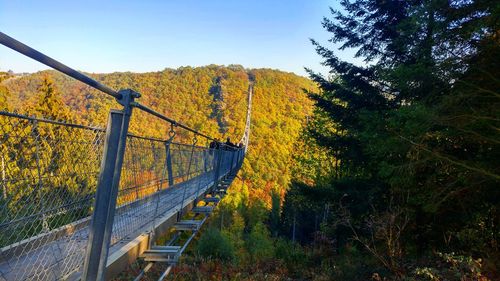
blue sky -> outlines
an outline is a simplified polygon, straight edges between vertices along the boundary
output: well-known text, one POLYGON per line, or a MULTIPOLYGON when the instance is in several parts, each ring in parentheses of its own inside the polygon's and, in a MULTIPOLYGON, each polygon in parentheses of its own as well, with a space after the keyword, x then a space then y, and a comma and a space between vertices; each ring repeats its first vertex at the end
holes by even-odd
MULTIPOLYGON (((249 68, 274 68, 306 75, 303 67, 309 67, 317 71, 326 72, 320 65, 321 58, 316 54, 308 38, 314 38, 328 46, 328 34, 321 26, 322 17, 329 15, 328 6, 338 7, 337 1, 327 0, 259 0, 249 1, 223 0, 113 1, 80 1, 74 0, 22 1, 0 0, 0 31, 15 38, 76 69, 91 72, 133 71, 138 72, 154 71, 188 65, 197 66, 212 64, 240 64, 249 68)), ((0 70, 12 69, 16 72, 31 72, 48 68, 0 45, 0 70)), ((351 59, 352 51, 337 53, 342 58, 351 59)))

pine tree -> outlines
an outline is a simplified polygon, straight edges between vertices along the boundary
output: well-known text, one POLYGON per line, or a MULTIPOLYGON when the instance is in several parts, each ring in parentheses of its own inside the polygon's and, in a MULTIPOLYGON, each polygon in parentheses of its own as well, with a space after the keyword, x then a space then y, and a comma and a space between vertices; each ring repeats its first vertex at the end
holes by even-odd
POLYGON ((279 231, 280 225, 280 219, 281 203, 281 199, 280 195, 277 190, 273 190, 271 193, 271 210, 269 216, 269 223, 272 236, 275 237, 277 236, 279 231))
MULTIPOLYGON (((488 225, 486 232, 495 231, 498 213, 494 207, 499 200, 483 197, 497 193, 491 187, 498 185, 498 170, 490 163, 498 154, 497 134, 489 129, 498 127, 498 76, 494 69, 498 52, 499 6, 493 1, 399 1, 343 0, 344 11, 332 11, 333 19, 324 18, 323 25, 331 34, 331 42, 341 44, 340 49, 357 48, 356 56, 365 59, 366 66, 358 66, 338 58, 335 52, 312 40, 317 52, 324 60, 324 65, 330 68, 331 79, 309 70, 311 79, 319 84, 320 93, 308 92, 317 105, 315 115, 306 133, 321 146, 329 149, 340 163, 340 172, 331 177, 330 183, 320 183, 320 187, 332 188, 332 200, 339 223, 335 234, 338 238, 346 234, 346 225, 352 238, 370 252, 387 268, 400 277, 405 271, 401 260, 404 255, 424 255, 430 251, 438 251, 450 248, 470 254, 480 248, 482 255, 490 256, 484 237, 476 241, 473 249, 465 233, 471 233, 474 224, 488 225), (459 112, 473 120, 464 120, 459 112), (402 235, 395 238, 394 233, 402 235)), ((302 204, 318 204, 322 202, 305 191, 302 204)), ((498 241, 498 237, 493 235, 490 241, 498 241)))
POLYGON ((38 89, 39 93, 39 98, 37 103, 34 108, 34 111, 39 114, 43 117, 49 119, 59 121, 71 121, 71 116, 70 112, 66 107, 66 106, 61 99, 60 95, 55 87, 54 82, 49 76, 45 76, 43 79, 41 84, 38 89))
MULTIPOLYGON (((0 84, 0 110, 5 110, 9 111, 10 107, 11 107, 9 103, 10 94, 8 89, 4 85, 0 84)), ((8 73, 0 72, 0 83, 10 77, 10 74, 8 73)))

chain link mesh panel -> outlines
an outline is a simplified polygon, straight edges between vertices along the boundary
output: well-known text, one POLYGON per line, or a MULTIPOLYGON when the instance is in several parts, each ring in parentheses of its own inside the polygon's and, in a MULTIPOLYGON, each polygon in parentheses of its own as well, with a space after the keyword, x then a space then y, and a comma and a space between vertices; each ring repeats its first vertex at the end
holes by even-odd
POLYGON ((50 280, 65 276, 79 270, 86 243, 87 233, 81 230, 87 226, 92 211, 93 199, 102 155, 104 131, 100 129, 63 123, 0 112, 0 156, 1 182, 0 217, 0 242, 1 250, 0 271, 2 279, 11 280, 23 280, 27 279, 50 280))
MULTIPOLYGON (((0 112, 0 247, 0 280, 60 280, 75 276, 82 269, 89 233, 89 226, 103 152, 105 133, 103 129, 64 123, 4 112, 0 112)), ((109 255, 140 234, 151 231, 159 219, 176 212, 199 196, 217 181, 236 168, 237 164, 234 151, 225 149, 211 149, 193 144, 184 144, 152 138, 128 135, 114 219, 109 255)))

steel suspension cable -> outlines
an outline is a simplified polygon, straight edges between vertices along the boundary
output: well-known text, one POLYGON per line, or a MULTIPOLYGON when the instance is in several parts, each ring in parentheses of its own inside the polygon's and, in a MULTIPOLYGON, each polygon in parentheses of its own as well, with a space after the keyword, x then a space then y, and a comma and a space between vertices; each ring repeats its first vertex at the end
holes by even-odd
MULTIPOLYGON (((0 32, 0 44, 20 53, 67 75, 81 82, 107 94, 115 98, 119 101, 123 98, 123 95, 119 92, 72 68, 38 51, 19 41, 9 36, 4 33, 0 32)), ((189 127, 154 110, 137 102, 132 102, 131 105, 139 109, 155 116, 161 119, 193 133, 211 140, 215 140, 214 138, 189 127)), ((140 93, 134 92, 135 97, 140 97, 140 93)))
POLYGON ((133 102, 131 105, 136 108, 155 116, 174 125, 174 126, 182 128, 197 135, 205 138, 209 140, 214 140, 215 142, 215 138, 209 136, 196 130, 189 127, 164 115, 148 107, 137 102, 133 102))

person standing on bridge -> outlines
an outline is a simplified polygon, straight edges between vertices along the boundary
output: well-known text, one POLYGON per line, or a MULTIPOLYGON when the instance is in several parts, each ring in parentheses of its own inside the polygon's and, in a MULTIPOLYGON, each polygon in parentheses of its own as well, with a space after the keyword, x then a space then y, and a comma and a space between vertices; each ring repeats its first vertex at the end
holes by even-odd
POLYGON ((209 148, 209 154, 212 155, 214 154, 214 150, 216 150, 220 149, 220 143, 218 139, 216 137, 211 143, 210 141, 209 148))
POLYGON ((212 149, 217 149, 219 147, 219 143, 218 139, 215 138, 211 143, 210 141, 209 148, 212 149))
POLYGON ((231 142, 230 137, 227 137, 226 144, 225 142, 226 146, 226 149, 229 150, 233 150, 235 147, 235 145, 231 142))

